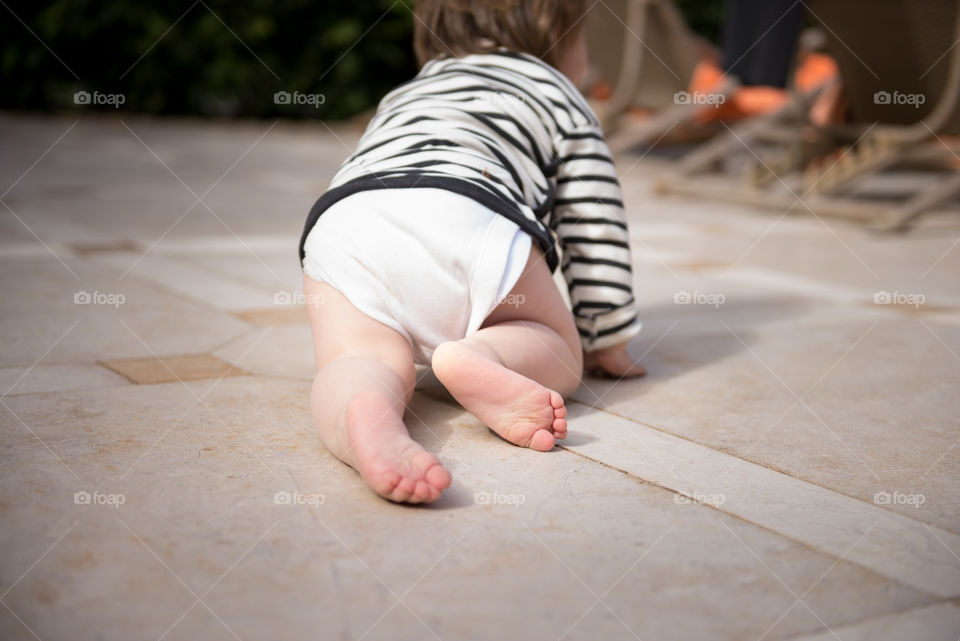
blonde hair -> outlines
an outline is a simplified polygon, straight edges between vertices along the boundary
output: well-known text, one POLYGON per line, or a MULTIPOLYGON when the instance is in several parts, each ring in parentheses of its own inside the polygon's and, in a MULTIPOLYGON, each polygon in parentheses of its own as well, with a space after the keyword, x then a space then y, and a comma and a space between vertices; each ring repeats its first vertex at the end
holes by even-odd
POLYGON ((414 37, 414 49, 420 66, 433 58, 458 57, 475 53, 487 53, 501 47, 520 53, 527 53, 555 66, 564 49, 564 40, 574 34, 587 9, 587 0, 417 0, 415 8, 414 37))

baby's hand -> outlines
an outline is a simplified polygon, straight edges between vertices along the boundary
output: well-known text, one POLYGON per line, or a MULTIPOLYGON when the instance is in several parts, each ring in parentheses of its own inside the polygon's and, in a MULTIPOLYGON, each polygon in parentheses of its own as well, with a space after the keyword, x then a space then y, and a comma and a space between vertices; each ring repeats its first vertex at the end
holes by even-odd
POLYGON ((584 368, 587 373, 604 375, 617 378, 630 377, 637 377, 646 375, 647 371, 641 364, 634 362, 627 352, 625 343, 584 354, 584 368))

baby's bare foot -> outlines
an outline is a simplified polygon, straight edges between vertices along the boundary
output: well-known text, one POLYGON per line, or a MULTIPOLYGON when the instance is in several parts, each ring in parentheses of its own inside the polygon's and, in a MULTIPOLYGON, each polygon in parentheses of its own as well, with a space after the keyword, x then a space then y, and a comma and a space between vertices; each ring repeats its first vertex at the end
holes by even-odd
POLYGON ((584 367, 587 372, 596 375, 620 379, 628 377, 641 377, 647 374, 645 367, 631 358, 624 347, 623 349, 603 350, 596 352, 584 354, 584 367))
POLYGON ((393 501, 415 503, 435 501, 450 484, 452 475, 440 464, 437 458, 411 439, 406 428, 387 399, 375 393, 364 393, 352 398, 345 411, 346 426, 357 464, 357 470, 372 489, 382 496, 393 501))
POLYGON ((509 369, 466 346, 456 342, 446 342, 437 347, 431 360, 434 373, 460 404, 505 439, 519 445, 541 451, 548 451, 554 446, 555 440, 567 437, 566 410, 562 397, 557 393, 509 369))

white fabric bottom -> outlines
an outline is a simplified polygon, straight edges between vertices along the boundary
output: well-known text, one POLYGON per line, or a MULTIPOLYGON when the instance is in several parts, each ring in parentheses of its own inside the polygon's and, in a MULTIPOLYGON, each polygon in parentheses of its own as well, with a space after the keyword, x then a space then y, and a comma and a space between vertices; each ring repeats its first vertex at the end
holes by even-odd
POLYGON ((513 222, 465 196, 437 188, 364 190, 337 202, 321 215, 305 241, 304 273, 318 282, 325 282, 341 292, 361 312, 401 333, 411 341, 416 362, 428 364, 436 346, 445 341, 460 339, 478 330, 488 315, 507 296, 521 276, 530 252, 532 239, 513 222))

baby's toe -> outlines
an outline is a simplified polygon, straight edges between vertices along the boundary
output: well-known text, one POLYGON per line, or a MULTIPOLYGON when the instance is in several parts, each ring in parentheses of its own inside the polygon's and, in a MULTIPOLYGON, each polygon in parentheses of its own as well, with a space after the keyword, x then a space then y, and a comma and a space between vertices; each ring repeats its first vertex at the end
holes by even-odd
POLYGON ((559 439, 565 438, 567 433, 567 426, 565 418, 556 418, 553 422, 552 426, 555 437, 559 439))
POLYGON ((414 491, 410 501, 413 502, 425 502, 431 500, 432 489, 428 483, 424 480, 420 480, 416 482, 414 491))
POLYGON ((415 482, 408 477, 402 477, 394 489, 389 498, 396 502, 408 502, 413 495, 415 488, 415 482))
POLYGON ((564 408, 564 402, 562 396, 558 393, 550 389, 550 404, 554 409, 555 411, 559 409, 564 408))
POLYGON ((426 481, 435 489, 437 490, 438 494, 449 486, 451 482, 451 474, 438 462, 426 471, 425 477, 426 481))
POLYGON ((446 489, 450 485, 451 479, 451 475, 442 465, 434 455, 427 452, 421 452, 414 458, 414 465, 422 474, 421 478, 429 485, 439 491, 446 489))
POLYGON ((555 446, 555 437, 548 430, 540 429, 535 432, 531 439, 530 448, 539 451, 547 452, 555 446))
POLYGON ((369 486, 378 494, 387 498, 391 498, 401 480, 400 474, 393 470, 385 470, 368 479, 369 486))

